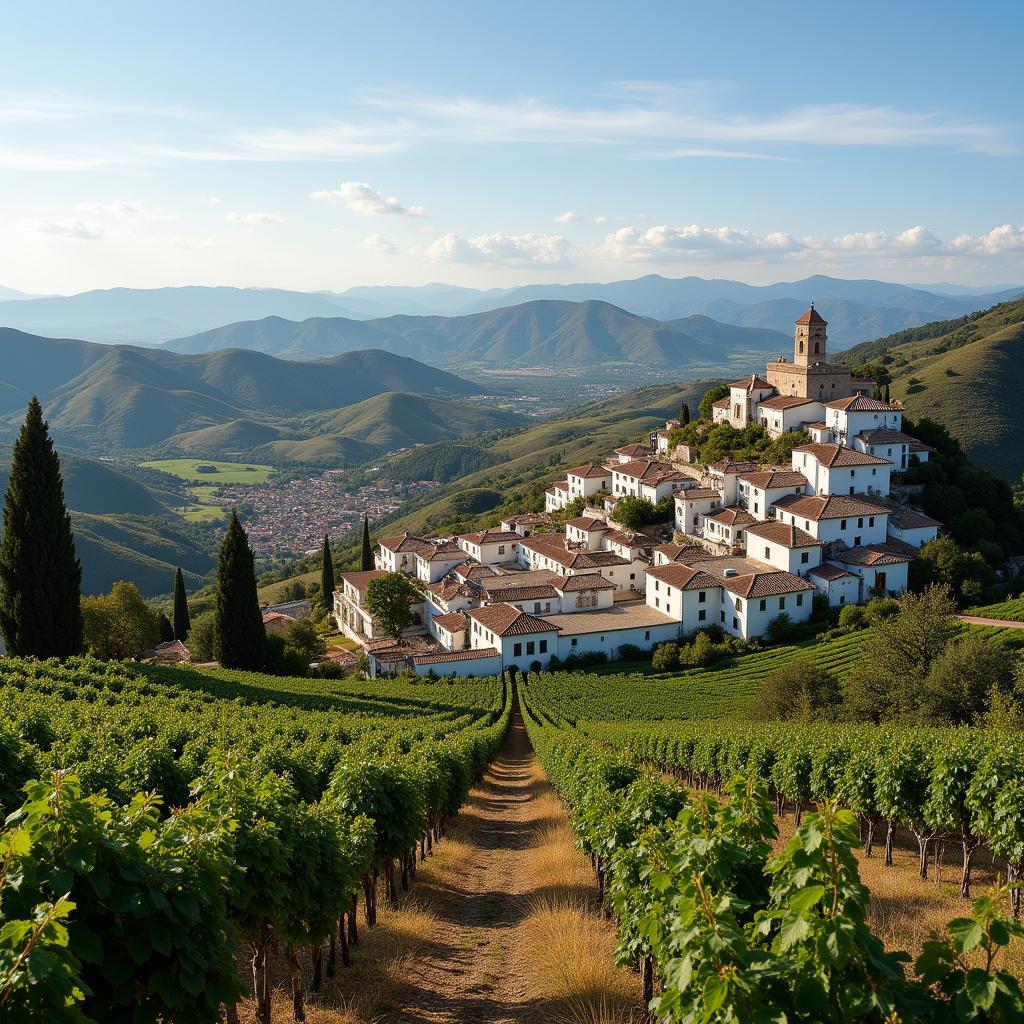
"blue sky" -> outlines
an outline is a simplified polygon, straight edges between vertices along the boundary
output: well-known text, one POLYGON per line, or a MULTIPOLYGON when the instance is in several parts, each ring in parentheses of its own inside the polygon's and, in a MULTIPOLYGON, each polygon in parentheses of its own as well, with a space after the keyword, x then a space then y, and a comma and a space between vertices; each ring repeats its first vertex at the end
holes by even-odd
POLYGON ((610 280, 655 272, 764 282, 824 273, 905 281, 1024 282, 1024 176, 1020 49, 1024 8, 1018 3, 629 3, 109 3, 38 3, 7 15, 0 79, 0 284, 32 292, 72 292, 98 287, 202 283, 341 290, 354 284, 448 282, 484 287, 543 281, 610 280))

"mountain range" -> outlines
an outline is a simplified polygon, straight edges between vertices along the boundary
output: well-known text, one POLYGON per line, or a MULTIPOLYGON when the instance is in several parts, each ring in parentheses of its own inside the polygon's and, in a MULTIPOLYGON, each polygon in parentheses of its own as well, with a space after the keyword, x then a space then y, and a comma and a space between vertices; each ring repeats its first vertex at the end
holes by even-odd
POLYGON ((725 279, 647 277, 604 283, 551 284, 482 290, 436 283, 419 286, 357 286, 342 292, 300 292, 277 289, 193 286, 172 288, 95 290, 69 296, 26 297, 0 291, 0 325, 49 336, 75 336, 108 343, 156 343, 207 331, 227 324, 273 317, 302 321, 314 318, 343 317, 352 320, 377 320, 393 316, 464 316, 539 300, 610 303, 637 315, 667 322, 699 314, 732 324, 791 332, 792 322, 811 300, 830 311, 830 336, 835 345, 848 345, 938 319, 953 318, 1018 296, 1024 286, 996 287, 988 291, 948 284, 920 287, 869 280, 845 280, 820 275, 759 287, 725 279))
POLYGON ((48 339, 0 328, 0 426, 13 436, 31 394, 39 395, 56 440, 64 447, 119 452, 163 447, 188 451, 252 450, 267 445, 278 461, 291 459, 290 447, 313 438, 321 448, 331 448, 336 461, 359 461, 422 435, 434 441, 519 424, 523 417, 493 408, 490 403, 470 404, 459 399, 480 395, 482 388, 452 374, 393 353, 376 350, 349 352, 317 362, 287 361, 259 352, 232 349, 203 354, 189 354, 63 339, 48 339), (365 401, 396 392, 411 394, 367 408, 365 401))
POLYGON ((600 301, 577 302, 541 300, 481 313, 457 317, 403 315, 365 321, 337 317, 309 319, 298 323, 276 317, 224 326, 198 335, 169 342, 166 347, 183 353, 206 353, 228 348, 253 349, 291 359, 318 358, 372 346, 437 365, 456 367, 474 363, 501 366, 550 365, 588 367, 606 363, 630 363, 649 366, 680 368, 728 363, 735 355, 784 351, 791 343, 785 335, 769 329, 730 326, 700 315, 663 323, 600 301))

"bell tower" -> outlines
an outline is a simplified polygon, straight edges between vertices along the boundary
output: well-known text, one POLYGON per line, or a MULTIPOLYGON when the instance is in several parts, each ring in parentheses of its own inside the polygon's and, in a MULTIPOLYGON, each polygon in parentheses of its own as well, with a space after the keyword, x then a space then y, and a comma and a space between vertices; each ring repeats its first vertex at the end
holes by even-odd
POLYGON ((808 366, 827 363, 827 323, 816 311, 812 302, 809 308, 795 323, 794 352, 794 363, 799 366, 808 366))

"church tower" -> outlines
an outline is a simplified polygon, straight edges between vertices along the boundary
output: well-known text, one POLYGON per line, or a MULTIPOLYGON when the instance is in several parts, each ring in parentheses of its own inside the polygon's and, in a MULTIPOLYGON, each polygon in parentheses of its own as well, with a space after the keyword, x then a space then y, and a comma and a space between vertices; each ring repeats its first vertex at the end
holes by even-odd
POLYGON ((827 322, 816 311, 812 302, 809 308, 795 323, 794 352, 794 363, 803 367, 827 363, 827 322))

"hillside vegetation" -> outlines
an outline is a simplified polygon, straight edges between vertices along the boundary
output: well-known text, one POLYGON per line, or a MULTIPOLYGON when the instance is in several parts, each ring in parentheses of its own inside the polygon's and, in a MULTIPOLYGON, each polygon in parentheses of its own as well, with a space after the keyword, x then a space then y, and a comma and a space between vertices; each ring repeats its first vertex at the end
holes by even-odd
POLYGON ((1024 470, 1024 423, 1019 414, 1020 395, 1024 389, 1024 298, 998 305, 982 314, 930 325, 853 348, 845 356, 852 363, 869 360, 882 362, 892 375, 891 397, 902 401, 913 418, 927 417, 943 424, 960 441, 971 460, 1005 478, 1017 481, 1024 470))

